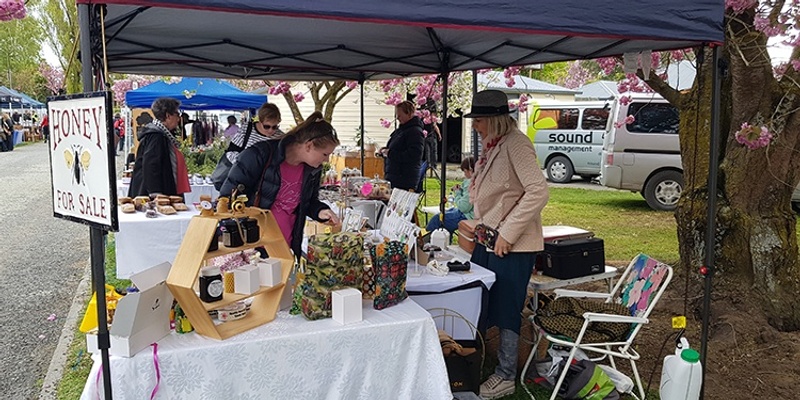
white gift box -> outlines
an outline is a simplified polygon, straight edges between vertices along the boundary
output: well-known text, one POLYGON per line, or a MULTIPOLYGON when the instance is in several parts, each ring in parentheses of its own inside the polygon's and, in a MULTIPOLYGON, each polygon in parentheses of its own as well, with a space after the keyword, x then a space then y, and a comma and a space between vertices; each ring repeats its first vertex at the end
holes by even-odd
POLYGON ((171 267, 170 263, 163 263, 131 276, 131 280, 140 291, 128 294, 118 301, 114 321, 110 330, 110 354, 115 356, 130 357, 154 343, 170 333, 170 324, 169 315, 172 307, 173 297, 165 282, 171 267))
POLYGON ((248 265, 237 268, 233 271, 234 275, 234 292, 241 294, 251 294, 259 290, 260 284, 260 269, 253 265, 248 265))
POLYGON ((342 324, 348 324, 358 322, 362 320, 362 294, 359 290, 352 288, 331 291, 332 303, 332 316, 334 320, 342 324))
POLYGON ((282 274, 281 261, 273 258, 269 258, 258 263, 258 267, 260 272, 260 286, 274 286, 282 282, 282 274))

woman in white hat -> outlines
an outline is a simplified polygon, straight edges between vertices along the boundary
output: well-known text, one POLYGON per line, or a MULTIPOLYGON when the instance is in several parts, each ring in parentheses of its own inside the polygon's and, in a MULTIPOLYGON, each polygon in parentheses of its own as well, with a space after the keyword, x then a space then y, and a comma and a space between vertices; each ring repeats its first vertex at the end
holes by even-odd
POLYGON ((517 127, 516 121, 510 116, 507 97, 502 91, 486 90, 474 94, 471 112, 464 116, 472 119, 472 126, 480 135, 483 147, 482 153, 476 163, 473 179, 469 188, 470 198, 474 205, 475 218, 485 226, 498 232, 493 248, 478 243, 472 254, 472 261, 493 271, 496 275, 496 280, 489 293, 488 314, 488 327, 497 326, 500 330, 499 363, 494 372, 481 386, 480 393, 483 398, 492 399, 514 393, 517 368, 518 344, 521 321, 520 316, 527 294, 527 287, 537 253, 543 249, 541 213, 549 197, 546 181, 536 161, 536 156, 532 143, 517 127))

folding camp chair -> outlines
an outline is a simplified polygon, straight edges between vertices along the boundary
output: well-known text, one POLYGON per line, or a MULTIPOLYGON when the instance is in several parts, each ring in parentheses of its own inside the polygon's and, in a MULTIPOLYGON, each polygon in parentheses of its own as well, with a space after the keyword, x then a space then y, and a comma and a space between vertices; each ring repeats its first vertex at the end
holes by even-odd
MULTIPOLYGON (((565 297, 601 299, 608 303, 615 302, 629 308, 630 316, 604 314, 587 312, 583 314, 584 322, 579 334, 574 338, 551 334, 536 325, 533 315, 529 319, 534 325, 534 331, 537 338, 523 369, 522 376, 525 377, 542 336, 551 343, 572 348, 565 365, 570 365, 579 348, 591 356, 597 354, 602 356, 592 360, 598 361, 608 356, 610 366, 616 370, 615 357, 623 358, 629 360, 640 397, 636 396, 631 389, 631 396, 643 400, 645 394, 636 364, 640 356, 633 348, 633 343, 643 325, 649 322, 648 318, 673 276, 672 267, 640 253, 629 265, 610 293, 585 292, 559 289, 555 291, 557 297, 565 297), (599 322, 630 324, 630 329, 625 341, 590 342, 585 335, 590 324, 599 322)), ((554 400, 570 368, 564 368, 559 376, 550 399, 554 400)), ((534 398, 527 387, 523 385, 531 398, 534 398)))

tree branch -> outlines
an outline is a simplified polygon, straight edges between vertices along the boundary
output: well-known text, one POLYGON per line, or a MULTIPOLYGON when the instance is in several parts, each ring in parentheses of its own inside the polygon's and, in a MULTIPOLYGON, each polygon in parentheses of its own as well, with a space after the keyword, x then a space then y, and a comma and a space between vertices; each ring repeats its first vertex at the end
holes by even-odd
POLYGON ((666 99, 671 104, 679 108, 682 94, 678 90, 673 88, 657 74, 651 72, 649 79, 644 79, 644 74, 640 68, 637 72, 637 76, 644 81, 656 92, 666 99))

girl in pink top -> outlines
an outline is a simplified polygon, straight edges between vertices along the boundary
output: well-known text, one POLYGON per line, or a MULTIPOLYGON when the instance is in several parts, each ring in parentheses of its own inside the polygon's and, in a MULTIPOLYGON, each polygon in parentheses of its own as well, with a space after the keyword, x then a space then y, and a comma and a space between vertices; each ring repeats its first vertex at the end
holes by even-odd
POLYGON ((229 196, 234 189, 242 186, 249 199, 249 205, 271 210, 287 242, 295 253, 299 255, 305 221, 306 217, 333 225, 340 223, 334 212, 318 198, 322 165, 340 142, 331 124, 324 120, 320 112, 314 112, 306 120, 290 131, 280 140, 272 140, 260 142, 244 150, 237 159, 220 191, 220 196, 229 196))

